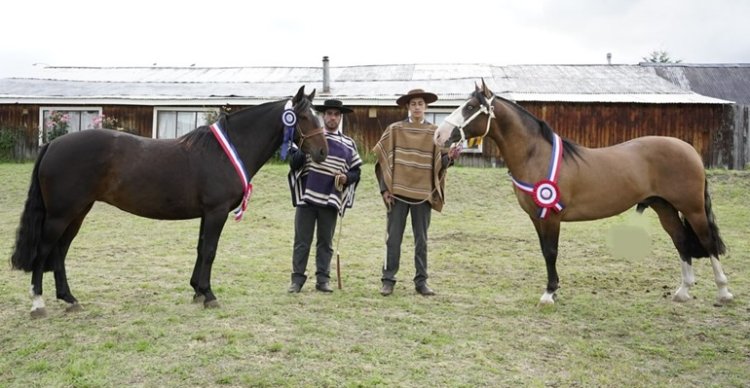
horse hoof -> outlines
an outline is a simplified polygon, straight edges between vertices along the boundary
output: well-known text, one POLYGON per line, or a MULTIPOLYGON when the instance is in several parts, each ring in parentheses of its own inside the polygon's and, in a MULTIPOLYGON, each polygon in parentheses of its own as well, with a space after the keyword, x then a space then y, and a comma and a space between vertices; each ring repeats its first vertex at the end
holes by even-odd
POLYGON ((47 313, 45 308, 43 307, 40 308, 32 309, 30 313, 31 317, 34 319, 46 317, 47 313))
POLYGON ((204 307, 208 309, 209 308, 219 308, 220 306, 219 302, 215 299, 213 300, 204 302, 204 307))
POLYGON ((83 311, 83 308, 79 303, 75 302, 77 303, 67 304, 69 305, 65 308, 65 312, 68 313, 73 313, 83 311))
POLYGON ((673 295, 672 300, 672 301, 680 303, 683 303, 688 301, 692 298, 686 293, 677 293, 673 295))
POLYGON ((730 303, 733 302, 733 296, 731 293, 727 292, 725 294, 719 295, 717 299, 717 303, 721 305, 725 305, 730 303))
POLYGON ((550 306, 555 304, 555 295, 554 293, 546 292, 545 290, 545 292, 542 296, 539 301, 539 306, 550 306))
POLYGON ((195 294, 193 298, 193 303, 199 304, 205 302, 205 296, 201 294, 195 294))

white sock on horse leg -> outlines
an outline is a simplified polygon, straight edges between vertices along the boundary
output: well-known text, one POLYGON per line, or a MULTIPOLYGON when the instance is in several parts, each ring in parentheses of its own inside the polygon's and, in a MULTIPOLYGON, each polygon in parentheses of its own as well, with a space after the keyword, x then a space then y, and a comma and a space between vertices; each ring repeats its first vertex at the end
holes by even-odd
POLYGON ((539 304, 542 305, 550 305, 555 303, 554 300, 554 295, 553 291, 552 293, 547 290, 545 290, 545 291, 541 298, 540 299, 539 304))
POLYGON ((721 303, 727 302, 733 300, 733 296, 728 290, 728 280, 726 276, 723 271, 720 261, 717 257, 711 256, 710 258, 715 278, 715 280, 718 290, 717 300, 721 303))
POLYGON ((673 296, 673 301, 680 302, 685 302, 691 299, 688 290, 693 286, 695 282, 693 270, 692 265, 688 263, 681 259, 682 284, 678 289, 673 296))

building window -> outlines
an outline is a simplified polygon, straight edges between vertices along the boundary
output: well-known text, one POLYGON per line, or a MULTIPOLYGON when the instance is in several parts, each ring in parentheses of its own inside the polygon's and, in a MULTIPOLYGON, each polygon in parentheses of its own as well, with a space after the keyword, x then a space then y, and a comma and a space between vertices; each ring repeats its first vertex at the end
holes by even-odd
MULTIPOLYGON (((479 154, 482 153, 482 138, 474 138, 470 140, 464 140, 463 144, 462 153, 475 153, 479 154)), ((426 112, 425 115, 426 120, 436 125, 440 125, 444 120, 446 118, 450 115, 451 111, 446 111, 434 110, 436 111, 426 112)))
POLYGON ((162 139, 178 138, 198 127, 211 124, 215 121, 218 116, 219 110, 216 108, 156 108, 154 114, 155 118, 154 121, 155 124, 154 137, 162 139))
POLYGON ((97 118, 101 116, 102 107, 41 107, 40 112, 39 145, 44 144, 63 134, 73 132, 77 132, 88 129, 98 128, 97 123, 97 118))

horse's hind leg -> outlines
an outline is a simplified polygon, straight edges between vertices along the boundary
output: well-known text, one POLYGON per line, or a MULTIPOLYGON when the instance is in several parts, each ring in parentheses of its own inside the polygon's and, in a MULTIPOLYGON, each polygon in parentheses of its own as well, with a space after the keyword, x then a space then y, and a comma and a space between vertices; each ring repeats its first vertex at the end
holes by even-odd
POLYGON ((695 279, 692 264, 692 258, 685 249, 686 243, 688 237, 682 222, 677 211, 672 205, 665 201, 658 201, 650 204, 657 214, 663 228, 669 235, 678 251, 681 261, 681 267, 682 279, 681 284, 674 294, 672 300, 678 302, 685 302, 691 299, 689 293, 689 289, 695 285, 695 279))
POLYGON ((33 266, 30 291, 30 296, 32 300, 32 307, 30 313, 32 318, 38 318, 46 316, 46 306, 42 295, 43 291, 44 260, 37 259, 33 266))
MULTIPOLYGON (((710 259, 714 275, 715 282, 718 290, 717 297, 717 302, 721 304, 727 303, 733 300, 733 296, 728 289, 728 279, 724 272, 721 264, 717 255, 707 249, 710 259)), ((689 237, 697 237, 703 247, 710 247, 715 243, 712 240, 711 233, 705 212, 697 212, 685 216, 689 223, 695 235, 689 237)))
POLYGON ((49 267, 55 268, 56 263, 53 251, 66 225, 62 220, 58 219, 46 218, 42 231, 42 240, 39 246, 37 257, 33 265, 31 283, 31 293, 32 303, 31 316, 34 318, 46 316, 46 310, 43 298, 43 275, 46 268, 49 267))
POLYGON ((62 300, 67 303, 66 312, 76 312, 82 309, 76 298, 72 294, 67 279, 65 265, 65 259, 70 245, 80 229, 85 217, 93 205, 91 204, 75 219, 69 225, 59 240, 55 250, 51 253, 57 257, 53 257, 59 260, 59 266, 54 270, 56 289, 56 298, 62 300))
POLYGON ((712 255, 710 258, 715 280, 718 290, 717 299, 718 303, 723 304, 733 301, 733 295, 729 292, 728 287, 728 280, 726 276, 723 271, 721 264, 718 258, 712 255))

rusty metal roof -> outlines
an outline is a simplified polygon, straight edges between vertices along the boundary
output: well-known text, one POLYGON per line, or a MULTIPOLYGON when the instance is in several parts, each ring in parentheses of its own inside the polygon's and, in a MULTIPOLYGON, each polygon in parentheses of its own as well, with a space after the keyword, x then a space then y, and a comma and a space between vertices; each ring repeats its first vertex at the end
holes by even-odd
MULTIPOLYGON (((348 105, 394 105, 396 98, 411 89, 420 88, 436 93, 440 99, 432 106, 455 106, 461 103, 473 89, 475 84, 483 79, 493 91, 506 97, 521 101, 620 102, 641 103, 697 103, 720 104, 732 102, 695 93, 663 78, 651 68, 638 65, 518 65, 498 66, 482 64, 395 64, 330 67, 330 96, 341 99, 348 105)), ((316 88, 320 97, 323 86, 323 67, 73 67, 45 66, 25 76, 0 79, 0 103, 43 103, 155 105, 252 104, 283 98, 295 93, 304 84, 308 92, 316 88)))

